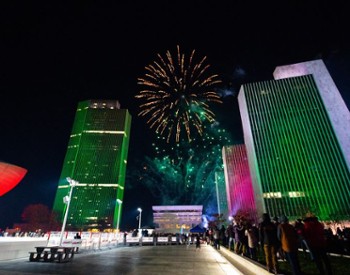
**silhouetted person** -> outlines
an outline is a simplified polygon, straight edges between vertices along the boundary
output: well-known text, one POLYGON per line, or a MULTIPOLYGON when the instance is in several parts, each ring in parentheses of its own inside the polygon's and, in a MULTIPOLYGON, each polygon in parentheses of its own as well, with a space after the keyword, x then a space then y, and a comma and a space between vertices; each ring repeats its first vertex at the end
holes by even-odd
POLYGON ((298 256, 298 248, 299 244, 298 235, 293 225, 290 224, 287 217, 284 215, 282 215, 279 220, 280 224, 278 225, 277 230, 278 239, 280 240, 281 244, 281 249, 282 249, 287 260, 291 267, 293 275, 298 275, 302 274, 300 268, 300 266, 298 256))
POLYGON ((200 249, 200 237, 198 233, 196 236, 196 242, 195 240, 196 245, 196 249, 200 249))
POLYGON ((254 225, 249 224, 251 223, 247 223, 245 234, 247 237, 248 249, 248 253, 250 258, 256 261, 257 259, 258 240, 259 239, 258 228, 254 225))
POLYGON ((326 240, 324 232, 324 225, 318 221, 318 218, 314 216, 308 217, 304 220, 304 237, 309 249, 312 259, 315 263, 321 275, 326 274, 331 275, 332 273, 330 261, 327 254, 326 247, 327 247, 326 240))
POLYGON ((215 249, 220 250, 220 231, 217 227, 216 225, 214 228, 213 235, 214 241, 214 245, 215 249))
POLYGON ((269 214, 265 212, 262 216, 262 221, 259 225, 259 237, 260 243, 263 248, 264 251, 267 268, 269 272, 274 272, 276 275, 278 272, 277 251, 279 240, 278 242, 277 235, 277 229, 276 225, 272 222, 269 214))

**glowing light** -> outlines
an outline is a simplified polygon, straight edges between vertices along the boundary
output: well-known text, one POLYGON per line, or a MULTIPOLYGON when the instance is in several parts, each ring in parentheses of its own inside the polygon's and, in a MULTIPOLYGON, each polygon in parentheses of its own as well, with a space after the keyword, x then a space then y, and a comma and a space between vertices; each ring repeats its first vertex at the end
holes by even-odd
POLYGON ((17 186, 26 174, 27 170, 18 166, 14 165, 8 163, 0 162, 0 196, 4 195, 5 194, 11 190, 16 186, 17 186))
POLYGON ((144 88, 135 96, 144 102, 140 106, 141 110, 138 115, 144 117, 148 117, 147 123, 159 134, 166 137, 168 144, 175 135, 175 141, 179 143, 182 138, 182 132, 185 132, 188 140, 191 141, 193 132, 203 135, 203 121, 214 122, 214 114, 209 108, 209 102, 222 103, 219 95, 214 91, 214 87, 221 82, 216 74, 208 74, 208 70, 210 66, 205 63, 207 58, 203 57, 197 64, 195 61, 195 51, 194 49, 187 59, 185 54, 180 53, 180 49, 177 45, 177 54, 173 57, 169 51, 166 52, 166 56, 157 55, 158 59, 149 65, 145 67, 147 73, 142 77, 138 78, 138 84, 144 88))
POLYGON ((265 198, 282 198, 282 196, 281 192, 270 192, 268 193, 264 193, 263 196, 265 198))
POLYGON ((146 186, 155 197, 159 199, 159 204, 168 205, 186 204, 191 205, 202 204, 207 210, 209 205, 216 205, 215 178, 215 173, 220 181, 224 181, 221 152, 223 146, 231 143, 231 137, 227 130, 220 140, 217 131, 221 129, 217 123, 214 127, 205 127, 204 137, 190 143, 184 141, 179 143, 175 146, 169 146, 163 139, 157 139, 157 144, 153 144, 156 156, 155 158, 146 157, 145 162, 141 163, 145 168, 139 171, 135 172, 140 183, 146 186), (222 171, 222 174, 217 174, 218 171, 222 171))
POLYGON ((305 197, 305 192, 302 192, 294 191, 292 192, 288 192, 290 198, 291 197, 305 197))

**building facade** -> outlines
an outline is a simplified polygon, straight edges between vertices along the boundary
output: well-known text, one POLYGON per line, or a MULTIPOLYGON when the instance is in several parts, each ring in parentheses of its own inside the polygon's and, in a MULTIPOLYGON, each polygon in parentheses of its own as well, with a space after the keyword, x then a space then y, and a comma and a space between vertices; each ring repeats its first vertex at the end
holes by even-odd
POLYGON ((164 205, 162 206, 152 206, 153 214, 153 221, 156 225, 156 229, 155 229, 157 233, 189 233, 190 229, 194 227, 202 222, 202 217, 203 205, 164 205))
POLYGON ((54 202, 53 209, 59 220, 63 220, 66 206, 62 199, 69 193, 70 187, 66 177, 76 180, 79 184, 74 187, 68 213, 66 228, 83 230, 96 229, 115 229, 120 220, 124 193, 124 189, 131 124, 131 116, 127 109, 121 109, 118 100, 88 100, 79 102, 58 186, 54 202))
POLYGON ((299 218, 309 212, 316 214, 322 220, 348 220, 350 216, 350 175, 349 171, 350 145, 350 114, 322 59, 308 62, 285 66, 277 67, 274 73, 275 80, 246 84, 241 87, 238 98, 245 142, 252 181, 256 206, 259 215, 266 211, 273 216, 277 216, 283 213, 292 218, 299 218))
POLYGON ((223 169, 216 169, 215 174, 215 186, 217 203, 217 207, 219 216, 226 220, 228 219, 229 215, 227 200, 226 185, 224 171, 223 169))
POLYGON ((239 145, 225 146, 223 147, 222 151, 224 166, 226 189, 228 207, 230 216, 243 215, 255 221, 256 219, 256 209, 253 189, 250 174, 247 154, 245 144, 237 144, 239 145))

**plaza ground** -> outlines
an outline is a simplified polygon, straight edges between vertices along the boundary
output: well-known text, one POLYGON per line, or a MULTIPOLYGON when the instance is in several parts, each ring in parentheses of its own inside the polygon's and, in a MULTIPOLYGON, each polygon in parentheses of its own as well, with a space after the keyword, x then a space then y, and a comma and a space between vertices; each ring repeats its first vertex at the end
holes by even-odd
MULTIPOLYGON (((30 262, 28 257, 15 260, 5 261, 0 261, 0 274, 12 275, 47 274, 69 274, 73 275, 88 274, 94 275, 105 274, 131 275, 136 274, 144 275, 183 274, 219 275, 230 274, 254 274, 249 271, 239 270, 234 267, 231 263, 210 245, 202 245, 200 249, 195 250, 195 246, 177 245, 164 245, 160 246, 123 246, 109 249, 82 251, 74 256, 73 262, 64 263, 30 262)), ((263 268, 260 274, 268 274, 263 268)))

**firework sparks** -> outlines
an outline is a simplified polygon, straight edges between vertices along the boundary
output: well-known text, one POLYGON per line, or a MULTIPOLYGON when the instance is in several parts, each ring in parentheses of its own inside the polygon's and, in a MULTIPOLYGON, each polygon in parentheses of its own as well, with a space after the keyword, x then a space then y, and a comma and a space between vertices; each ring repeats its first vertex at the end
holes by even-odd
POLYGON ((212 124, 215 120, 215 115, 210 109, 209 103, 222 103, 219 95, 214 90, 215 86, 221 82, 217 74, 209 74, 208 71, 210 65, 206 64, 206 57, 204 57, 198 62, 195 61, 195 51, 194 49, 188 58, 180 52, 179 46, 177 46, 177 54, 173 57, 168 50, 164 58, 158 53, 157 60, 145 67, 146 72, 143 77, 138 78, 138 84, 143 86, 142 90, 135 97, 144 101, 140 106, 141 111, 137 115, 147 117, 147 122, 157 133, 166 137, 168 144, 173 136, 178 143, 182 138, 182 133, 186 133, 187 139, 191 142, 193 132, 203 135, 203 123, 206 121, 212 124))

